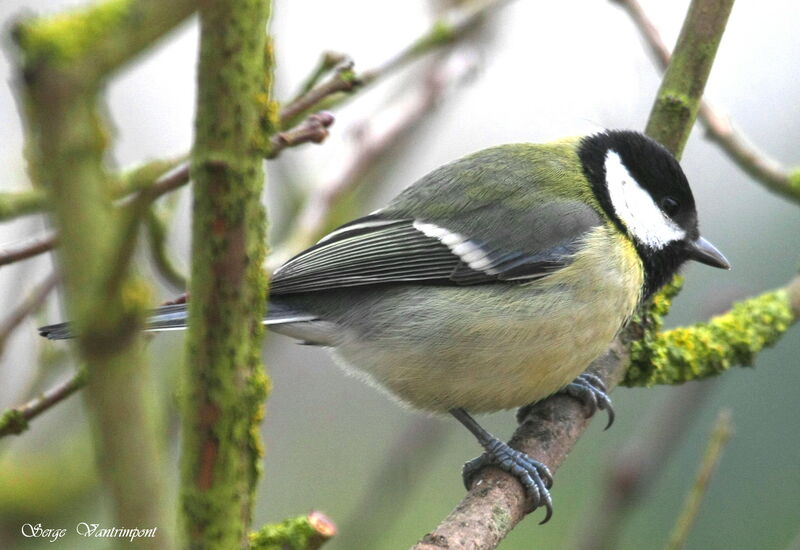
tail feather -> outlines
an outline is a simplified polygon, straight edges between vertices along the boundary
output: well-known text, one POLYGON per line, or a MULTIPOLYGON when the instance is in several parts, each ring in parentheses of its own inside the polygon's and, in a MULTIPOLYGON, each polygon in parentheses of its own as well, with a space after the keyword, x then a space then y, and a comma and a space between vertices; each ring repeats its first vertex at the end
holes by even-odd
MULTIPOLYGON (((187 325, 188 313, 187 304, 177 304, 175 305, 163 306, 151 311, 146 322, 145 331, 150 332, 159 332, 185 329, 187 325)), ((318 320, 316 316, 294 309, 284 303, 270 302, 268 311, 263 321, 265 325, 276 325, 318 320)), ((70 323, 59 323, 38 328, 40 335, 51 340, 57 340, 74 338, 70 323)))
POLYGON ((61 323, 40 327, 38 330, 40 335, 51 340, 56 340, 73 338, 74 336, 71 331, 69 323, 61 323))

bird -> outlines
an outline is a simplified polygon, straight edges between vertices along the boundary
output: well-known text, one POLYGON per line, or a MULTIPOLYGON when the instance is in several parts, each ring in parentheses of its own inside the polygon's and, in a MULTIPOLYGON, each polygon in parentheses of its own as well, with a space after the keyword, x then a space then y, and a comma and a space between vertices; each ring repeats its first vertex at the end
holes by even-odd
MULTIPOLYGON (((515 476, 526 490, 530 510, 545 507, 545 523, 552 516, 552 475, 545 464, 516 450, 484 430, 471 415, 525 407, 561 391, 579 399, 587 408, 587 416, 605 409, 613 422, 613 410, 603 382, 585 369, 603 353, 633 314, 690 260, 729 270, 730 264, 720 251, 700 235, 695 201, 687 179, 677 159, 657 141, 631 130, 606 130, 544 143, 507 144, 484 149, 439 167, 409 186, 383 208, 341 226, 273 271, 264 323, 270 330, 312 345, 330 348, 338 364, 415 410, 452 415, 474 435, 485 454, 466 463, 462 472, 467 489, 478 470, 491 464, 515 476)), ((145 324, 148 332, 186 329, 187 303, 156 308, 145 324)), ((68 322, 39 329, 50 340, 73 337, 68 322)))

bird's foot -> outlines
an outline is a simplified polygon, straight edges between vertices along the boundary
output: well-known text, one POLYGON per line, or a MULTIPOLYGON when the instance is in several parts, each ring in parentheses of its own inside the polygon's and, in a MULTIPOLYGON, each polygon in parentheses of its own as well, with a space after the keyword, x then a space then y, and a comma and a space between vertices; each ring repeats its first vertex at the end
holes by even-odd
POLYGON ((495 438, 486 447, 486 453, 465 463, 462 474, 466 489, 470 489, 475 475, 486 466, 495 466, 517 478, 523 486, 531 504, 528 513, 539 507, 544 506, 546 510, 545 518, 539 523, 544 524, 551 518, 553 511, 552 500, 548 489, 553 485, 553 477, 546 465, 529 457, 525 453, 513 449, 505 443, 495 438))
POLYGON ((577 377, 573 382, 569 384, 560 392, 575 398, 583 404, 587 417, 591 417, 599 410, 606 410, 609 418, 605 429, 610 428, 614 421, 615 415, 612 405, 611 400, 607 394, 607 390, 605 385, 599 377, 591 373, 585 372, 577 377))

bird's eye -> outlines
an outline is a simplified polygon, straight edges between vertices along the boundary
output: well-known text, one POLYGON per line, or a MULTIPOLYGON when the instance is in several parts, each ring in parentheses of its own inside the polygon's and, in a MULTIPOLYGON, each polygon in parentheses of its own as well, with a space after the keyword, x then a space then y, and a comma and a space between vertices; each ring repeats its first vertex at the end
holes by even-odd
POLYGON ((662 211, 671 217, 676 214, 680 206, 677 200, 672 197, 664 197, 660 202, 660 204, 662 211))

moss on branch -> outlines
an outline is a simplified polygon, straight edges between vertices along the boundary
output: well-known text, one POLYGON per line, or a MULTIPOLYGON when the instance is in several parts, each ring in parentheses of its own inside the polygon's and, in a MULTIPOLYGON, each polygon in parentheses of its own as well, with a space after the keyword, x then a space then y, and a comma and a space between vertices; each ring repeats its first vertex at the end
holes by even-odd
POLYGON ((16 39, 30 63, 45 62, 52 66, 62 66, 78 60, 92 52, 98 38, 110 30, 118 27, 131 12, 131 0, 108 0, 108 1, 43 18, 34 19, 20 25, 15 30, 16 39))
POLYGON ((645 133, 663 144, 679 158, 693 126, 699 108, 706 82, 727 22, 734 0, 716 0, 712 6, 705 2, 695 1, 691 4, 649 117, 645 133))
POLYGON ((270 104, 269 76, 265 81, 264 71, 271 71, 271 55, 267 52, 265 30, 270 10, 270 0, 223 0, 203 5, 200 11, 201 33, 197 109, 191 171, 194 184, 191 281, 190 285, 188 354, 181 382, 183 425, 181 463, 181 516, 185 545, 190 548, 246 548, 255 488, 261 469, 262 445, 258 431, 270 383, 261 364, 262 317, 265 309, 266 279, 262 267, 265 256, 266 218, 260 199, 264 181, 263 160, 258 145, 267 140, 263 107, 270 104))
POLYGON ((789 182, 789 186, 792 192, 797 195, 800 195, 800 168, 796 168, 789 172, 788 178, 789 182))
POLYGON ((92 86, 154 43, 191 14, 197 6, 193 0, 106 0, 48 17, 34 18, 20 22, 13 28, 13 36, 23 53, 24 64, 29 68, 45 65, 52 69, 64 70, 73 85, 92 86))
POLYGON ((308 515, 289 519, 277 524, 269 524, 250 534, 250 550, 316 550, 336 534, 336 526, 325 516, 317 511, 308 515))
MULTIPOLYGON (((154 394, 149 386, 148 367, 138 335, 150 297, 148 287, 128 270, 130 253, 117 247, 126 229, 119 211, 114 204, 117 179, 106 167, 106 156, 111 134, 106 123, 99 93, 110 73, 156 41, 191 13, 195 3, 185 0, 164 3, 159 0, 111 0, 60 15, 19 22, 13 32, 18 48, 18 77, 25 114, 29 171, 38 188, 46 190, 49 209, 60 234, 60 271, 63 276, 68 311, 76 330, 78 350, 87 367, 90 388, 85 394, 92 416, 99 470, 111 494, 116 523, 123 525, 158 525, 163 518, 161 452, 155 419, 154 394)), ((42 400, 29 411, 41 410, 56 398, 65 396, 79 386, 67 384, 62 391, 42 400)), ((161 534, 158 540, 147 545, 169 546, 168 536, 161 534)))
POLYGON ((796 320, 790 293, 787 289, 779 289, 738 303, 727 313, 714 317, 707 322, 660 332, 663 322, 664 304, 656 304, 651 310, 650 321, 642 337, 631 344, 631 364, 622 383, 627 386, 650 386, 658 384, 677 384, 716 375, 734 366, 752 366, 756 356, 763 348, 773 345, 796 320))
POLYGON ((14 193, 0 193, 0 221, 3 221, 20 216, 35 213, 44 209, 47 203, 47 196, 45 192, 40 190, 34 190, 14 193))

